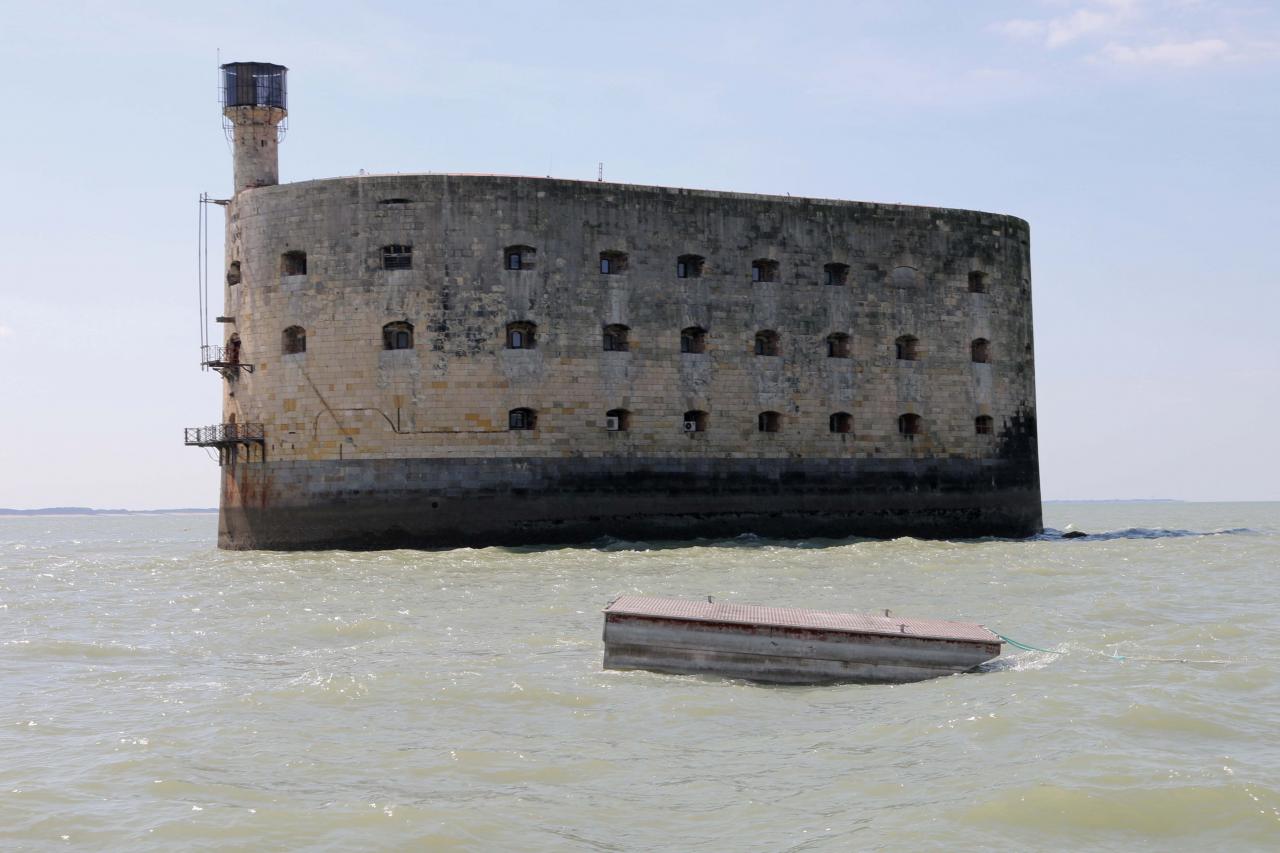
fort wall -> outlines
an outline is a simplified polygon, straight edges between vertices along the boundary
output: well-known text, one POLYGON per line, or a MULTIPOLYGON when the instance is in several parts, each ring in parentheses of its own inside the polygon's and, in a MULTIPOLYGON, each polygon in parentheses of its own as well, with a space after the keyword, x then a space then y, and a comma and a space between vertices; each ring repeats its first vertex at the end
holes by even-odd
POLYGON ((430 174, 332 179, 240 191, 227 208, 227 278, 226 307, 246 370, 224 385, 224 421, 264 424, 263 461, 239 455, 224 468, 220 544, 226 547, 417 544, 440 545, 579 540, 605 534, 639 537, 768 533, 779 535, 1027 535, 1040 530, 1028 226, 1015 217, 969 211, 529 178, 430 174), (387 324, 412 331, 412 347, 388 350, 387 324), (408 268, 384 269, 386 246, 408 251, 408 268), (512 429, 512 410, 529 410, 534 429, 512 429), (511 347, 509 325, 532 335, 532 346, 511 347), (903 337, 914 338, 908 359, 898 347, 903 337), (698 413, 698 430, 686 431, 688 413, 698 413))

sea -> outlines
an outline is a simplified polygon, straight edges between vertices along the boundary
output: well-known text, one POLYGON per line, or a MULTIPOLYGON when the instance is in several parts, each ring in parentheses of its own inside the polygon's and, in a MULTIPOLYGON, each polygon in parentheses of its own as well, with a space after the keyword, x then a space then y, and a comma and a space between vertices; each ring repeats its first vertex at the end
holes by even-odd
POLYGON ((1081 502, 1045 504, 1046 534, 1032 540, 920 541, 734 539, 675 543, 602 540, 580 546, 372 552, 223 552, 214 548, 216 517, 197 514, 0 518, 0 850, 444 850, 449 851, 1280 850, 1280 503, 1081 502), (764 686, 737 680, 602 670, 602 607, 623 592, 981 622, 1018 643, 978 672, 904 685, 764 686))

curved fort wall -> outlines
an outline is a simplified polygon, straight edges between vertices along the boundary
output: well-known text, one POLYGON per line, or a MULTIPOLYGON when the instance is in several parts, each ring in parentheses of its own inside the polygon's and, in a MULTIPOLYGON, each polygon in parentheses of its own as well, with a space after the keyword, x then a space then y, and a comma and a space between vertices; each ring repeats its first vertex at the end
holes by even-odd
POLYGON ((225 547, 440 545, 702 535, 1028 535, 1039 531, 1028 227, 1018 218, 970 211, 499 176, 417 175, 346 178, 242 190, 228 206, 227 263, 238 264, 239 282, 226 285, 226 304, 244 361, 256 369, 225 385, 224 420, 265 424, 263 458, 234 454, 223 474, 220 544, 225 547), (409 248, 407 269, 384 269, 387 246, 409 248), (412 348, 390 349, 383 327, 412 331, 412 348), (511 411, 529 409, 534 429, 512 429, 511 411), (508 247, 521 247, 519 269, 509 269, 508 247), (513 349, 508 326, 527 335, 513 349), (607 429, 609 412, 622 419, 618 430, 607 429), (606 326, 625 326, 607 343, 606 326))

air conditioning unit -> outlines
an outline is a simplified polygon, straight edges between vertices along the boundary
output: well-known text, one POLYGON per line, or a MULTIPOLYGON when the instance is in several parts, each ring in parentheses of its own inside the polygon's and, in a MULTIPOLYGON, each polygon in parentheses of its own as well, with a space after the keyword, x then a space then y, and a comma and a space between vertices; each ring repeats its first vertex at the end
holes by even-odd
POLYGON ((620 424, 620 418, 616 416, 608 416, 606 419, 606 429, 610 431, 619 431, 621 427, 620 424))
POLYGON ((698 432, 698 426, 697 421, 691 420, 687 420, 683 422, 683 428, 685 432, 698 432))

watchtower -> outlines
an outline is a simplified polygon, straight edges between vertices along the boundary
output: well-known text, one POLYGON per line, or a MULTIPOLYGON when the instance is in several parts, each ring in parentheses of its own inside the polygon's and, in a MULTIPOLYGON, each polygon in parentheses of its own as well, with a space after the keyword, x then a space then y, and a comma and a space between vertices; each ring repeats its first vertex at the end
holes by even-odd
POLYGON ((278 184, 278 143, 287 128, 287 68, 280 65, 256 62, 234 62, 221 65, 222 79, 221 92, 225 130, 234 147, 234 188, 237 193, 244 189, 278 184))

